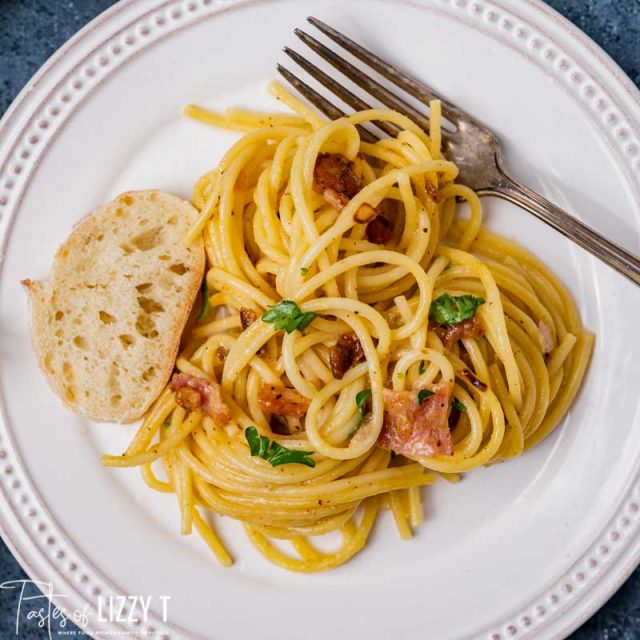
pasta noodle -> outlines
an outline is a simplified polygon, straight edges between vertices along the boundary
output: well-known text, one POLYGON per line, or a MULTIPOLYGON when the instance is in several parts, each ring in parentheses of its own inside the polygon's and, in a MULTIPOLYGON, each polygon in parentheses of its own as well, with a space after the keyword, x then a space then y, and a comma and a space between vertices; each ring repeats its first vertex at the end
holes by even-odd
POLYGON ((241 521, 251 542, 269 561, 293 571, 314 572, 339 566, 363 548, 381 509, 390 509, 402 539, 410 537, 423 520, 419 488, 434 483, 438 476, 452 482, 476 467, 515 458, 549 434, 566 413, 581 385, 595 337, 583 329, 570 294, 552 273, 524 248, 482 227, 482 204, 473 190, 455 183, 458 169, 441 155, 440 103, 432 103, 429 133, 394 110, 365 110, 329 123, 275 84, 272 93, 293 110, 293 114, 262 114, 233 110, 221 115, 190 105, 185 114, 204 123, 244 132, 215 169, 197 180, 192 200, 202 214, 189 239, 203 235, 209 264, 206 280, 209 308, 193 328, 176 363, 177 371, 218 384, 232 419, 225 425, 204 411, 184 409, 169 385, 150 411, 124 455, 102 457, 108 466, 139 466, 149 487, 177 496, 184 535, 196 528, 224 567, 233 560, 203 514, 205 510, 241 521), (385 394, 422 390, 429 397, 441 383, 449 385, 458 419, 450 412, 452 454, 397 456, 380 444, 386 421, 385 394), (449 343, 429 318, 433 302, 444 294, 482 298, 476 312, 482 331, 449 343), (364 186, 337 206, 313 185, 320 154, 338 154, 351 164, 364 186), (289 415, 275 424, 259 395, 265 385, 292 388, 309 403, 303 416, 289 415), (301 456, 311 455, 314 463, 273 465, 249 451, 249 428, 301 456), (259 317, 282 300, 293 300, 305 318, 314 318, 303 330, 283 331, 259 317), (354 335, 364 356, 337 378, 332 368, 332 347, 345 335, 354 335), (372 241, 359 214, 383 211, 392 224, 387 244, 372 241), (358 126, 380 120, 397 126, 399 135, 372 143, 361 141, 358 126), (333 532, 341 534, 330 550, 315 537, 333 532), (245 329, 240 310, 256 318, 245 329), (461 215, 457 201, 467 202, 468 215, 461 215), (370 411, 363 410, 362 392, 370 399, 370 411), (153 469, 164 466, 164 481, 153 469))

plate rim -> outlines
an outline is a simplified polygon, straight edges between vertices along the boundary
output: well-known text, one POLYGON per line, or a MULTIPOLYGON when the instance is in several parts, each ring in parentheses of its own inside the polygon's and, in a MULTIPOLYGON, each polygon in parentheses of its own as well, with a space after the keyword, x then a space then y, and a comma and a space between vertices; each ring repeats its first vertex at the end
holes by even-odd
MULTIPOLYGON (((163 10, 169 17, 173 12, 182 11, 172 27, 168 27, 157 39, 189 26, 193 15, 211 16, 232 9, 275 0, 231 0, 221 3, 210 0, 121 0, 97 16, 61 46, 38 70, 14 100, 0 121, 0 132, 8 134, 0 152, 0 176, 7 176, 9 167, 30 165, 29 170, 15 174, 16 182, 34 172, 47 148, 55 139, 55 133, 49 133, 49 142, 31 155, 33 159, 16 165, 12 159, 31 128, 39 128, 36 116, 72 71, 97 57, 96 53, 125 31, 139 33, 138 41, 144 43, 129 50, 123 49, 118 63, 110 65, 102 78, 99 67, 77 90, 79 98, 71 102, 70 111, 55 124, 56 114, 50 112, 56 132, 95 87, 134 55, 157 40, 139 32, 147 18, 163 10), (71 68, 43 98, 38 95, 52 71, 58 71, 67 54, 75 54, 76 58, 67 62, 71 68), (88 43, 93 34, 101 39, 81 56, 80 46, 88 43), (126 25, 114 32, 109 26, 121 18, 127 19, 126 25), (26 124, 19 121, 26 116, 26 124), (99 33, 105 27, 107 34, 99 33)), ((499 0, 440 0, 438 8, 450 12, 467 10, 470 16, 476 5, 482 14, 495 10, 539 28, 555 49, 569 58, 569 67, 554 70, 565 74, 565 87, 578 93, 585 82, 570 77, 582 68, 588 68, 594 78, 595 91, 605 88, 616 111, 620 111, 628 131, 625 137, 611 136, 614 128, 620 131, 619 121, 600 122, 600 128, 608 133, 607 141, 619 157, 621 168, 628 169, 631 186, 639 190, 640 161, 636 158, 634 171, 631 166, 637 153, 639 134, 626 106, 617 104, 618 92, 621 88, 631 102, 632 110, 640 111, 640 91, 615 61, 586 34, 551 7, 538 0, 524 0, 522 9, 507 7, 499 0), (545 32, 547 21, 551 21, 567 40, 561 42, 545 32), (590 56, 612 74, 610 78, 603 78, 591 68, 590 56), (566 55, 565 49, 572 49, 572 45, 578 50, 566 55), (637 152, 629 152, 632 144, 637 152)), ((603 573, 599 572, 580 596, 559 598, 556 609, 546 618, 547 622, 537 622, 530 630, 551 633, 544 637, 562 638, 575 629, 598 609, 620 586, 640 562, 640 541, 633 544, 632 528, 638 529, 637 520, 629 517, 640 509, 634 495, 640 498, 640 468, 638 463, 629 474, 620 507, 603 528, 590 554, 585 552, 572 566, 572 571, 586 556, 595 557, 598 549, 606 548, 612 559, 603 573), (605 541, 614 534, 621 541, 612 552, 605 541)), ((12 497, 11 483, 17 474, 23 473, 22 452, 17 449, 5 414, 4 401, 0 396, 0 446, 5 439, 9 444, 0 448, 0 465, 3 469, 0 498, 3 507, 0 522, 0 535, 29 576, 36 581, 49 569, 68 586, 74 598, 54 603, 64 609, 67 604, 87 601, 87 597, 54 561, 57 557, 24 526, 18 516, 18 496, 12 497), (41 566, 46 559, 49 567, 41 566)), ((4 248, 23 195, 28 183, 27 179, 17 200, 0 189, 0 271, 4 263, 4 248)), ((41 512, 40 519, 51 523, 50 529, 56 531, 87 569, 97 571, 90 559, 74 547, 71 536, 63 531, 41 499, 38 488, 20 481, 22 496, 25 485, 32 494, 31 499, 41 512)), ((513 627, 520 636, 530 633, 522 607, 500 615, 498 624, 476 632, 497 639, 510 634, 513 627)), ((197 637, 194 633, 153 618, 153 627, 166 633, 197 637)), ((429 10, 435 8, 436 0, 384 0, 389 4, 406 4, 429 10)), ((105 576, 92 589, 114 588, 105 576)), ((123 630, 127 628, 112 622, 104 628, 123 630)), ((82 585, 87 572, 79 574, 75 571, 82 585)), ((47 137, 48 124, 42 130, 42 138, 47 137)), ((579 95, 581 103, 591 96, 579 95)))

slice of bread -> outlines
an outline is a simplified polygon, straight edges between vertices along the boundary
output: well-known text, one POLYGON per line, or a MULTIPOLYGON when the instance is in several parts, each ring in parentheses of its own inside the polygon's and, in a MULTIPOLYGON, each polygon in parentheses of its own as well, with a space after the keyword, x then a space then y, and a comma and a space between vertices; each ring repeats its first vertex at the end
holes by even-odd
POLYGON ((182 333, 203 278, 205 258, 202 240, 187 247, 183 239, 198 216, 197 210, 187 202, 163 191, 142 191, 123 194, 90 215, 78 224, 56 254, 49 282, 23 281, 30 294, 33 344, 40 364, 51 387, 71 409, 97 421, 126 423, 138 419, 164 388, 173 368, 182 333))

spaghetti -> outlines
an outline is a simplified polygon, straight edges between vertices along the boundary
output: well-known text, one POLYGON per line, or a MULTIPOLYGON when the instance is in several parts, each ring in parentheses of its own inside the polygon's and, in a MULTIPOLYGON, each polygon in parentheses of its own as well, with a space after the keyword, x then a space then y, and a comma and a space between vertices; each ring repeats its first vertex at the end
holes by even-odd
POLYGON ((197 181, 192 200, 202 214, 190 237, 203 236, 210 265, 206 277, 206 303, 175 364, 179 374, 158 398, 124 455, 102 457, 108 466, 140 466, 150 488, 177 495, 184 535, 196 528, 223 566, 232 560, 201 509, 241 521, 251 542, 267 559, 289 570, 308 572, 330 569, 345 562, 364 547, 381 508, 390 508, 402 538, 409 538, 422 521, 420 487, 434 483, 438 475, 454 483, 463 472, 520 455, 550 433, 566 413, 581 384, 595 338, 583 329, 569 293, 552 273, 521 246, 482 228, 482 206, 475 192, 455 182, 458 168, 441 156, 439 103, 432 103, 429 133, 395 111, 369 109, 328 123, 274 83, 272 91, 294 114, 257 114, 233 109, 223 116, 192 106, 186 114, 202 122, 245 132, 215 168, 197 181), (372 143, 362 141, 358 126, 380 120, 397 126, 399 135, 372 143), (336 170, 351 169, 357 189, 326 187, 336 170), (313 543, 314 537, 339 532, 341 541, 331 551, 313 543), (318 174, 321 162, 338 158, 326 177, 318 174), (458 215, 457 199, 468 203, 468 216, 458 215), (167 480, 157 478, 153 464, 162 463, 167 480))

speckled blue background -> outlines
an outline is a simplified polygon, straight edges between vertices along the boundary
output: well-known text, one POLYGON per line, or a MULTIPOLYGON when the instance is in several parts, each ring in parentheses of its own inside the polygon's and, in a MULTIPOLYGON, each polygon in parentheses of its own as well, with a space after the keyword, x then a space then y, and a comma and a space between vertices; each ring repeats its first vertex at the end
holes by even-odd
MULTIPOLYGON (((21 88, 48 57, 71 36, 97 14, 114 3, 110 0, 0 0, 0 115, 4 112, 21 88)), ((550 4, 586 32, 616 60, 635 83, 640 86, 640 0, 549 0, 550 4)), ((600 611, 571 636, 571 640, 640 640, 640 568, 600 611)), ((15 636, 16 596, 14 591, 0 590, 0 640, 15 636)), ((0 582, 25 579, 25 575, 6 547, 0 541, 0 582)), ((33 622, 22 628, 19 637, 25 640, 33 640, 47 637, 46 629, 38 630, 33 622)))

